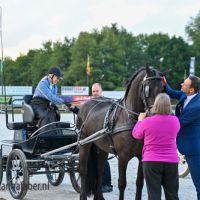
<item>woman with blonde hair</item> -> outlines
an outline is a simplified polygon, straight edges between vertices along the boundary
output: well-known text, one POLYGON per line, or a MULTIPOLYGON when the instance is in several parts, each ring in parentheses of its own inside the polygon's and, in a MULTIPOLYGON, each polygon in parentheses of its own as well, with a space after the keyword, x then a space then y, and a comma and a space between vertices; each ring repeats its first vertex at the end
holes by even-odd
POLYGON ((146 183, 148 194, 148 200, 161 200, 161 187, 163 187, 166 199, 167 200, 178 200, 178 190, 179 186, 178 175, 178 165, 179 159, 177 151, 176 142, 176 137, 178 133, 180 128, 180 124, 178 118, 171 114, 171 104, 169 96, 163 93, 157 96, 151 111, 153 115, 149 117, 146 117, 146 113, 140 113, 138 120, 132 131, 133 137, 137 139, 144 139, 143 153, 142 157, 143 167, 143 172, 146 183))

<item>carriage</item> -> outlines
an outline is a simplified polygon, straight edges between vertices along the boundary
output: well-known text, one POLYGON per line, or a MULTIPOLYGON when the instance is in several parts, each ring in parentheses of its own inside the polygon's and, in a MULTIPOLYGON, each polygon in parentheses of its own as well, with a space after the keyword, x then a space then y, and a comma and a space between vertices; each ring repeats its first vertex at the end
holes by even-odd
POLYGON ((26 194, 29 187, 29 176, 37 174, 46 174, 49 183, 54 186, 58 186, 62 183, 65 173, 69 173, 70 178, 72 185, 76 192, 80 192, 79 174, 78 170, 79 162, 79 153, 77 145, 69 149, 58 152, 58 153, 43 157, 40 156, 45 153, 77 141, 78 135, 74 124, 67 122, 54 122, 46 125, 38 129, 37 125, 38 121, 36 120, 30 103, 32 96, 30 95, 25 95, 22 101, 22 122, 15 122, 15 108, 12 100, 12 108, 9 110, 6 109, 6 125, 9 130, 14 130, 14 136, 12 140, 5 140, 1 141, 0 152, 0 186, 4 173, 6 176, 6 185, 12 197, 16 199, 22 199, 26 194))
POLYGON ((120 192, 119 199, 123 200, 126 183, 125 171, 129 160, 135 155, 139 160, 138 172, 137 176, 136 185, 137 186, 135 199, 140 200, 143 184, 143 176, 141 168, 141 162, 143 142, 133 139, 130 134, 133 125, 137 120, 138 113, 145 110, 149 110, 156 95, 163 91, 162 78, 160 74, 155 70, 147 67, 146 69, 143 68, 134 74, 127 88, 124 99, 118 102, 92 100, 84 105, 78 117, 79 121, 76 125, 82 134, 79 139, 79 134, 76 130, 75 125, 67 122, 55 122, 38 129, 35 120, 33 111, 30 105, 30 97, 25 95, 22 106, 23 114, 23 122, 15 122, 13 109, 11 109, 12 117, 12 122, 9 121, 7 111, 6 114, 6 122, 8 129, 14 130, 14 139, 9 141, 2 141, 0 152, 0 184, 3 176, 3 171, 6 171, 6 177, 9 190, 12 196, 17 199, 22 199, 26 194, 28 188, 30 175, 39 174, 46 174, 49 182, 54 186, 58 185, 62 182, 65 172, 69 173, 72 185, 76 191, 81 193, 80 196, 82 200, 87 200, 87 195, 94 194, 94 199, 103 200, 102 192, 100 188, 103 164, 109 152, 117 154, 119 162, 119 186, 120 192), (79 171, 81 175, 81 185, 80 187, 79 171), (93 143, 100 148, 94 149, 93 143), (93 121, 98 121, 95 127, 93 121), (140 102, 136 105, 132 102, 140 102), (49 130, 45 130, 49 125, 49 130))

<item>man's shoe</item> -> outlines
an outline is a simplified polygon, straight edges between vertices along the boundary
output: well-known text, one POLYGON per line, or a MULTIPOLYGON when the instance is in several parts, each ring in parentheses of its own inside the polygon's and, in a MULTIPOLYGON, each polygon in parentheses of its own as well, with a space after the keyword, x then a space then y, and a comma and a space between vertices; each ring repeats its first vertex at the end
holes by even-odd
POLYGON ((105 193, 112 192, 113 190, 113 186, 104 185, 103 187, 102 185, 102 192, 105 193))

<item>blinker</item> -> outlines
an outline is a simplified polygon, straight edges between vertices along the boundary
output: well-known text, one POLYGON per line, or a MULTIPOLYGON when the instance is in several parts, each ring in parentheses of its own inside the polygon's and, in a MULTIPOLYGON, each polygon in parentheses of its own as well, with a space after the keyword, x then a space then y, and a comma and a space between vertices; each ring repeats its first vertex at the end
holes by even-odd
POLYGON ((145 97, 148 98, 149 96, 149 88, 150 90, 149 85, 146 85, 145 87, 145 91, 144 91, 145 93, 145 97))

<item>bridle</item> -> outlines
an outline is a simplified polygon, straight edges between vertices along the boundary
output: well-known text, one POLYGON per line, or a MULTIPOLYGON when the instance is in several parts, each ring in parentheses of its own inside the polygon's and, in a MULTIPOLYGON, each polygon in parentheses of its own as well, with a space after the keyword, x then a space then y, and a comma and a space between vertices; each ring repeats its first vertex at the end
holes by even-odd
POLYGON ((145 111, 148 111, 149 112, 152 106, 153 105, 149 105, 148 103, 148 99, 150 94, 150 88, 151 80, 156 80, 156 79, 160 80, 163 88, 164 88, 163 83, 163 77, 159 75, 158 71, 156 71, 156 75, 151 77, 147 77, 147 74, 144 78, 142 82, 142 89, 141 98, 145 107, 145 111))

